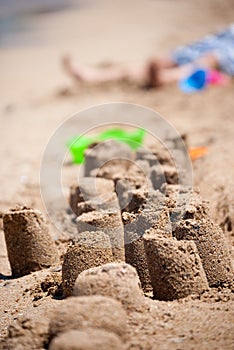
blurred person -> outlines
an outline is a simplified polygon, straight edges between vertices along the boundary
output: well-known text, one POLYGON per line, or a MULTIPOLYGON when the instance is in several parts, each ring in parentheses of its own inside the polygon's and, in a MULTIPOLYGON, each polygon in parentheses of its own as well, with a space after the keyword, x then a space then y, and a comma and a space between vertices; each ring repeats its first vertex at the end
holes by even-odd
POLYGON ((130 81, 150 87, 159 87, 166 84, 179 81, 190 74, 194 67, 201 67, 205 69, 218 69, 228 76, 234 76, 234 24, 231 24, 228 28, 218 33, 207 35, 203 39, 184 46, 179 47, 166 56, 151 58, 147 63, 136 65, 130 65, 126 64, 120 65, 112 65, 104 67, 91 67, 83 66, 74 61, 68 56, 64 57, 62 63, 66 71, 75 81, 80 82, 96 83, 113 82, 124 80, 130 81))

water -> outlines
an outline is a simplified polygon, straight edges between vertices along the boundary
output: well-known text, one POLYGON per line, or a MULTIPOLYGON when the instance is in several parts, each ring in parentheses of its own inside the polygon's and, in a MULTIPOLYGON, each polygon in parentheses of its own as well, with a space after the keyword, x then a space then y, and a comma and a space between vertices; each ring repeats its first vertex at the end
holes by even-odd
POLYGON ((40 36, 36 27, 33 22, 33 18, 37 16, 42 16, 45 14, 52 13, 57 11, 61 11, 73 6, 81 5, 82 1, 74 0, 0 0, 0 46, 7 46, 27 44, 40 40, 40 36))

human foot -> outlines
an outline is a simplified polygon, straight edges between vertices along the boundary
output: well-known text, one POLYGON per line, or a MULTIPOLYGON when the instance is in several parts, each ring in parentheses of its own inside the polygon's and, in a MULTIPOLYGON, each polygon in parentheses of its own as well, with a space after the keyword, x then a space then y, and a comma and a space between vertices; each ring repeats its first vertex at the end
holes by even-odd
POLYGON ((79 81, 81 81, 83 80, 81 75, 79 71, 79 69, 75 68, 72 63, 70 56, 67 56, 67 55, 62 58, 62 66, 66 73, 73 78, 74 78, 79 81))
POLYGON ((88 82, 92 83, 97 81, 98 78, 96 73, 94 69, 86 67, 84 67, 76 63, 72 62, 71 58, 68 56, 64 56, 62 59, 62 65, 65 71, 68 75, 74 79, 79 82, 88 82))

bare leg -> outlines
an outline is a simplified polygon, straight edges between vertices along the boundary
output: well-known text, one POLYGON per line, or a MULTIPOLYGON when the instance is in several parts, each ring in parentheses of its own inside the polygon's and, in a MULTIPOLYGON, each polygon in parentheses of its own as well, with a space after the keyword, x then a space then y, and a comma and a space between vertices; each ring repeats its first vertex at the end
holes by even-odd
POLYGON ((69 57, 64 57, 62 63, 65 70, 67 74, 71 76, 74 79, 79 82, 98 83, 110 82, 114 82, 122 80, 127 80, 138 83, 142 83, 145 79, 147 75, 147 69, 146 71, 147 66, 145 64, 133 65, 116 65, 104 67, 91 67, 83 66, 73 62, 69 57))

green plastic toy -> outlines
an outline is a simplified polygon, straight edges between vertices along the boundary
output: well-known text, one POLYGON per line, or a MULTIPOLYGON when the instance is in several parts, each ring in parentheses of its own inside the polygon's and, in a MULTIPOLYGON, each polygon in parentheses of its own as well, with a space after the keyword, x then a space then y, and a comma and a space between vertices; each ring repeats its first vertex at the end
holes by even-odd
POLYGON ((67 146, 70 152, 74 164, 82 164, 85 159, 85 151, 91 144, 112 139, 128 144, 134 151, 142 145, 146 131, 143 129, 137 129, 131 132, 118 128, 109 129, 95 136, 74 136, 67 142, 67 146))

